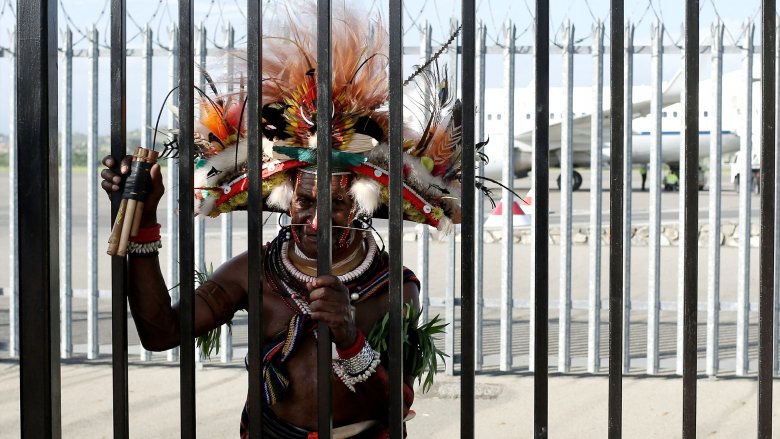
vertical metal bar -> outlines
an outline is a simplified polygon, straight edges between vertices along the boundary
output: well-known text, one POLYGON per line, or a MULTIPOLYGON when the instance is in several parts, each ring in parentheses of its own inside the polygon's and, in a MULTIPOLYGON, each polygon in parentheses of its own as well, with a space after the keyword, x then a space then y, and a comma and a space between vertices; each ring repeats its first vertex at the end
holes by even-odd
POLYGON ((719 365, 720 294, 720 257, 721 235, 720 227, 721 217, 721 191, 722 119, 723 34, 724 28, 723 24, 719 20, 711 27, 712 45, 712 91, 712 120, 709 157, 709 202, 708 231, 709 237, 707 325, 706 370, 707 375, 712 377, 718 375, 719 365))
POLYGON ((610 27, 610 84, 611 118, 610 141, 610 222, 609 331, 609 374, 608 407, 608 435, 611 439, 622 437, 622 350, 623 294, 622 290, 623 224, 623 162, 624 116, 623 112, 624 70, 624 6, 622 0, 611 0, 610 27))
POLYGON ((180 278, 179 284, 180 298, 179 302, 181 343, 180 348, 180 413, 182 438, 192 438, 196 437, 195 416, 195 368, 194 317, 194 271, 195 267, 194 250, 195 233, 193 217, 194 213, 193 198, 194 166, 193 162, 194 138, 194 31, 193 0, 179 0, 179 7, 179 123, 179 149, 179 219, 180 240, 179 244, 180 278))
MULTIPOLYGON (((331 114, 331 73, 332 69, 331 44, 331 0, 317 0, 317 105, 318 123, 317 134, 317 193, 317 211, 331 213, 331 178, 332 172, 331 149, 332 137, 331 114)), ((330 439, 332 434, 332 396, 331 373, 331 339, 328 325, 323 321, 319 321, 317 329, 318 333, 317 365, 318 413, 318 438, 330 439)), ((317 238, 317 275, 331 274, 332 254, 331 238, 332 218, 330 214, 318 216, 319 224, 317 238)), ((400 312, 391 306, 391 335, 396 328, 400 333, 400 312)), ((399 355, 391 339, 390 355, 399 355)), ((390 22, 390 29, 401 29, 400 24, 397 28, 390 22)), ((391 20, 396 14, 390 13, 391 20)), ((393 195, 391 181, 391 200, 393 195)), ((391 219, 390 226, 394 227, 391 219)), ((391 164, 391 177, 393 169, 391 164)))
MULTIPOLYGON (((194 251, 195 249, 194 261, 197 271, 205 274, 207 270, 205 262, 205 217, 199 214, 194 220, 195 240, 194 251)), ((205 76, 200 72, 204 72, 206 68, 206 53, 207 31, 202 21, 200 25, 197 29, 197 39, 196 48, 198 71, 197 85, 200 90, 206 91, 206 83, 205 76)), ((198 368, 202 368, 204 359, 201 347, 195 346, 195 360, 198 368)))
POLYGON ((597 374, 600 370, 601 360, 600 354, 601 340, 600 334, 601 320, 601 274, 602 194, 602 162, 603 128, 603 81, 604 23, 599 20, 592 29, 593 46, 592 50, 593 64, 593 116, 591 120, 590 215, 590 227, 592 239, 589 240, 589 270, 590 274, 589 283, 588 350, 588 372, 597 374))
POLYGON ((98 150, 98 129, 99 61, 98 32, 94 24, 90 34, 88 96, 89 105, 87 125, 89 129, 89 134, 87 138, 88 186, 88 203, 87 224, 89 240, 89 248, 87 264, 88 276, 87 280, 88 304, 87 330, 88 334, 87 349, 87 359, 96 359, 99 355, 99 325, 98 251, 97 245, 98 235, 98 150))
MULTIPOLYGON (((168 234, 167 241, 168 255, 167 259, 168 285, 174 285, 169 292, 173 304, 179 301, 179 262, 179 233, 178 208, 179 174, 178 158, 171 158, 167 160, 166 186, 168 190, 168 201, 167 218, 168 234)), ((169 31, 169 79, 168 88, 172 89, 178 85, 179 79, 179 36, 177 27, 173 25, 169 31)), ((167 351, 167 361, 175 361, 179 360, 179 348, 175 347, 167 351)), ((169 110, 168 128, 172 130, 178 128, 178 118, 169 110)), ((171 97, 174 108, 178 107, 179 99, 178 93, 174 93, 171 97)))
POLYGON ((60 371, 58 350, 59 330, 58 322, 59 316, 59 251, 56 237, 58 230, 57 139, 57 7, 54 1, 31 0, 18 3, 17 20, 17 52, 15 68, 18 78, 16 106, 17 116, 17 144, 25 144, 18 151, 17 174, 19 181, 19 217, 27 219, 19 222, 19 236, 25 237, 24 245, 18 248, 19 272, 19 290, 26 292, 20 295, 20 395, 21 437, 40 438, 47 437, 57 438, 61 436, 60 413, 60 371))
MULTIPOLYGON (((125 257, 111 256, 112 274, 112 361, 113 385, 113 426, 115 438, 129 438, 128 368, 127 333, 127 266, 125 257)), ((115 172, 118 172, 119 162, 126 154, 126 0, 112 0, 111 7, 111 64, 110 68, 111 100, 110 118, 111 130, 111 155, 115 158, 116 166, 115 172)), ((111 195, 111 225, 115 221, 122 195, 117 192, 111 195)))
MULTIPOLYGON (((475 272, 476 303, 475 316, 475 325, 477 332, 475 343, 475 371, 481 371, 483 364, 483 326, 484 296, 483 292, 484 278, 484 197, 483 191, 477 191, 475 195, 475 255, 476 259, 474 268, 475 272)), ((485 137, 484 127, 485 121, 486 54, 487 56, 486 43, 487 29, 481 22, 477 29, 477 77, 476 81, 477 85, 476 106, 478 112, 476 120, 476 140, 481 142, 485 137)), ((476 170, 476 176, 480 177, 484 175, 484 162, 480 160, 476 170)))
POLYGON ((741 377, 749 373, 749 317, 750 287, 750 236, 751 224, 752 136, 752 132, 753 50, 754 25, 750 19, 745 23, 745 43, 744 62, 745 76, 744 127, 740 152, 742 159, 742 167, 740 171, 739 192, 739 229, 737 287, 737 323, 736 374, 741 377))
POLYGON ((546 438, 548 434, 548 337, 549 275, 548 271, 549 253, 548 245, 549 211, 549 33, 549 0, 536 0, 535 5, 536 18, 534 39, 535 127, 535 137, 533 153, 534 187, 535 194, 534 211, 534 289, 533 361, 534 367, 534 439, 546 438))
POLYGON ((152 132, 150 128, 152 123, 152 87, 153 85, 152 72, 153 50, 152 45, 153 41, 152 37, 153 35, 148 23, 144 30, 143 68, 144 73, 142 86, 143 90, 142 111, 143 122, 141 140, 141 146, 145 148, 151 148, 152 138, 152 132))
POLYGON ((9 179, 10 183, 9 200, 9 283, 10 292, 9 303, 9 356, 13 358, 19 356, 19 256, 18 195, 17 162, 18 150, 18 144, 16 140, 17 124, 16 112, 17 78, 15 61, 18 54, 16 47, 16 34, 12 32, 10 45, 14 57, 13 66, 10 71, 9 125, 9 179))
POLYGON ((429 277, 429 249, 430 235, 429 226, 422 224, 417 225, 418 243, 417 253, 418 261, 418 268, 417 275, 421 285, 420 290, 422 313, 422 321, 426 323, 429 319, 430 296, 429 287, 430 282, 429 277))
MULTIPOLYGON (((774 304, 775 308, 774 313, 773 338, 773 372, 776 376, 780 371, 780 215, 775 215, 774 222, 775 239, 774 246, 774 304)), ((780 154, 775 154, 775 178, 774 182, 775 194, 775 206, 780 205, 780 175, 777 171, 780 166, 780 154)), ((780 63, 775 62, 775 84, 776 90, 780 89, 780 63)), ((780 39, 776 38, 775 57, 780 56, 780 39)), ((780 126, 780 111, 775 111, 775 127, 780 126)), ((776 149, 780 148, 780 137, 776 133, 774 145, 776 149)), ((776 36, 780 31, 780 22, 776 30, 776 36)))
MULTIPOLYGON (((683 389, 682 432, 683 438, 696 438, 697 400, 697 360, 698 264, 698 174, 699 152, 699 0, 688 0, 685 4, 685 52, 684 65, 685 79, 684 116, 684 130, 685 152, 681 166, 684 171, 682 192, 684 196, 684 206, 683 267, 684 303, 683 389)), ((774 13, 770 16, 774 23, 774 13)))
MULTIPOLYGON (((390 114, 389 139, 389 190, 391 202, 389 208, 389 247, 390 263, 389 296, 390 322, 389 368, 388 373, 390 377, 389 392, 389 436, 393 438, 403 438, 403 400, 402 396, 403 370, 402 314, 403 308, 403 284, 402 267, 403 245, 402 241, 403 231, 403 212, 402 203, 395 200, 403 200, 403 185, 402 181, 403 163, 403 90, 401 86, 403 69, 402 8, 402 0, 391 0, 389 4, 389 28, 398 31, 391 33, 389 44, 389 110, 390 114)), ((464 324, 468 314, 464 308, 463 312, 464 324)))
MULTIPOLYGON (((445 354, 450 358, 455 359, 455 322, 456 318, 455 295, 455 258, 456 248, 454 232, 447 240, 446 272, 445 281, 446 285, 445 290, 445 323, 447 323, 449 329, 445 334, 445 354)), ((450 376, 454 375, 454 365, 455 361, 445 362, 445 373, 450 376)))
POLYGON ((563 77, 562 85, 565 95, 563 102, 563 116, 561 128, 561 153, 560 196, 561 205, 560 222, 560 263, 559 302, 558 371, 565 373, 570 371, 571 306, 571 282, 572 220, 572 188, 573 158, 573 74, 574 28, 572 22, 567 22, 564 32, 564 42, 562 63, 563 77))
MULTIPOLYGON (((201 272, 206 272, 205 257, 205 224, 203 216, 198 216, 195 220, 195 262, 198 270, 201 272)), ((199 69, 203 72, 206 68, 207 40, 207 30, 202 22, 198 29, 197 53, 199 69)), ((206 81, 204 75, 200 74, 198 77, 198 87, 202 90, 206 90, 206 81)), ((201 355, 197 355, 198 360, 201 355)))
POLYGON ((60 243, 60 298, 61 302, 60 333, 60 357, 66 359, 72 356, 72 255, 72 222, 72 119, 73 111, 72 98, 73 74, 72 70, 73 58, 72 32, 68 26, 65 32, 63 67, 64 72, 63 115, 61 137, 60 196, 60 207, 59 211, 60 219, 59 239, 60 243))
MULTIPOLYGON (((144 30, 143 69, 143 79, 142 86, 143 90, 142 111, 143 123, 141 133, 141 146, 145 148, 151 148, 152 138, 152 132, 150 128, 152 125, 152 88, 153 84, 152 73, 153 52, 152 45, 152 32, 148 24, 147 24, 144 30)), ((142 361, 150 361, 152 356, 151 352, 146 350, 143 346, 139 344, 139 359, 142 361)))
MULTIPOLYGON (((501 303, 500 326, 500 352, 499 367, 501 371, 509 371, 512 367, 512 324, 513 302, 513 204, 514 200, 511 192, 507 189, 502 189, 502 201, 503 208, 501 254, 501 303)), ((504 89, 506 94, 504 123, 507 135, 503 159, 502 176, 503 184, 508 188, 514 188, 514 116, 515 64, 516 52, 515 48, 516 28, 512 22, 508 20, 507 25, 504 73, 504 89)))
MULTIPOLYGON (((464 146, 462 154, 462 218, 461 241, 461 396, 461 438, 472 439, 475 435, 474 403, 475 389, 475 360, 474 356, 475 314, 474 268, 475 264, 474 250, 475 238, 475 165, 475 95, 476 31, 475 0, 462 0, 463 35, 462 40, 462 63, 461 67, 463 112, 462 141, 464 146)), ((511 106, 507 119, 514 120, 513 108, 511 106)), ((511 323, 511 310, 509 322, 511 323)))
MULTIPOLYGON (((232 212, 228 212, 221 215, 221 260, 225 262, 233 257, 233 217, 232 212)), ((223 324, 221 330, 220 338, 221 352, 220 356, 221 362, 226 363, 232 361, 233 355, 232 335, 230 327, 226 324, 223 324)), ((227 93, 233 92, 234 57, 229 54, 227 61, 227 77, 229 78, 227 86, 227 93)), ((226 31, 226 39, 225 46, 229 53, 233 51, 235 44, 235 31, 232 25, 228 24, 226 31)), ((248 242, 259 242, 261 241, 250 241, 248 242)))
MULTIPOLYGON (((451 329, 445 333, 445 353, 451 358, 455 359, 455 330, 456 310, 455 301, 456 279, 456 241, 455 232, 446 238, 448 242, 447 253, 446 292, 445 303, 445 321, 451 329)), ((448 82, 449 90, 458 96, 458 50, 460 38, 456 37, 453 43, 448 50, 448 71, 449 75, 448 82)), ((454 361, 446 362, 445 369, 446 375, 454 375, 454 361)), ((450 33, 452 34, 457 30, 459 25, 457 19, 453 17, 450 21, 450 33)))
MULTIPOLYGON (((417 225, 418 243, 417 251, 418 261, 418 267, 417 275, 420 282, 420 293, 422 310, 422 314, 421 318, 423 322, 429 321, 430 293, 429 265, 430 257, 429 249, 430 241, 430 227, 424 224, 417 225)), ((431 26, 426 20, 421 37, 421 64, 430 59, 432 52, 432 31, 431 26)), ((426 87, 425 93, 429 93, 426 87)), ((424 86, 427 86, 427 82, 424 86)))
POLYGON ((660 364, 659 353, 659 330, 661 302, 660 297, 660 247, 661 201, 662 107, 663 36, 664 32, 663 23, 657 21, 652 29, 651 87, 652 91, 651 104, 651 113, 654 121, 650 128, 651 136, 649 172, 650 182, 649 252, 648 285, 647 344, 647 373, 651 375, 658 373, 660 364))
POLYGON ((632 304, 631 299, 631 270, 632 204, 632 177, 633 165, 632 161, 633 137, 633 71, 634 49, 633 45, 634 31, 634 26, 630 23, 625 26, 625 69, 624 76, 625 80, 624 87, 625 98, 624 103, 624 119, 625 123, 624 140, 624 160, 623 173, 624 185, 623 242, 624 247, 622 268, 623 278, 623 318, 622 322, 623 352, 623 373, 628 373, 630 369, 630 325, 632 304))
MULTIPOLYGON (((262 397, 263 381, 261 370, 262 341, 263 337, 263 285, 264 281, 262 242, 262 209, 261 152, 260 148, 248 148, 248 178, 250 182, 248 192, 248 239, 250 244, 248 248, 248 298, 249 314, 248 318, 249 332, 248 360, 249 364, 249 391, 248 398, 250 425, 249 433, 252 439, 259 439, 263 437, 262 397)), ((247 101, 247 116, 248 145, 260 145, 260 129, 262 82, 262 38, 248 38, 247 43, 248 92, 247 101)), ((263 34, 262 21, 262 2, 258 0, 247 0, 247 34, 251 36, 259 36, 263 34)))
POLYGON ((776 131, 775 120, 776 105, 775 70, 776 19, 775 12, 776 6, 774 1, 763 0, 762 5, 762 55, 761 72, 762 106, 761 137, 760 212, 759 279, 759 305, 758 406, 758 437, 762 439, 770 439, 772 434, 773 384, 772 380, 773 352, 772 340, 774 319, 774 276, 775 208, 775 166, 776 152, 774 147, 776 131))
MULTIPOLYGON (((459 75, 458 62, 458 50, 461 39, 461 34, 455 38, 453 43, 448 50, 448 63, 447 61, 449 75, 448 82, 449 89, 454 92, 456 97, 458 94, 458 79, 459 75)), ((453 16, 450 20, 450 34, 454 34, 458 28, 459 24, 456 18, 453 16)))

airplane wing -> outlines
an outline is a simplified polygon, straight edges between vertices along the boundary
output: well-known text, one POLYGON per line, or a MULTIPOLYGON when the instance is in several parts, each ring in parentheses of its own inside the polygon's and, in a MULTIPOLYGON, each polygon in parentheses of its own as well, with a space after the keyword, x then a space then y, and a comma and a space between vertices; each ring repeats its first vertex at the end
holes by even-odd
MULTIPOLYGON (((575 140, 574 150, 581 144, 589 149, 589 143, 591 127, 592 114, 577 116, 573 117, 573 137, 575 140), (585 142, 577 142, 576 139, 581 139, 585 142)), ((662 94, 662 107, 664 107, 680 102, 683 86, 683 80, 682 69, 675 74, 671 81, 665 87, 662 94)), ((552 150, 560 148, 562 129, 562 121, 557 121, 549 125, 549 138, 552 150)), ((651 100, 636 101, 632 103, 632 113, 634 118, 644 117, 651 113, 651 100)), ((533 132, 529 130, 521 133, 515 136, 516 140, 528 145, 532 145, 532 136, 533 132)), ((605 133, 609 133, 611 125, 611 109, 608 108, 603 111, 604 116, 603 125, 603 129, 605 133)), ((606 139, 604 144, 608 144, 608 139, 606 139)))

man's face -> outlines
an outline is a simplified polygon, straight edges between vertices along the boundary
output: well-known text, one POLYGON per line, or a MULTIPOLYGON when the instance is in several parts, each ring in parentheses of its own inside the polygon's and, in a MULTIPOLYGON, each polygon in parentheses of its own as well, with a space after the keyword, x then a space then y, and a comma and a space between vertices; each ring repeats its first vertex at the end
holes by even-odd
MULTIPOLYGON (((308 257, 317 257, 317 231, 319 227, 320 218, 317 209, 317 179, 315 174, 299 171, 293 178, 294 191, 290 211, 293 233, 300 250, 308 257)), ((346 175, 333 175, 331 182, 332 206, 332 223, 334 227, 331 232, 334 258, 338 256, 339 244, 345 237, 349 230, 343 227, 349 227, 354 215, 354 202, 348 193, 353 177, 346 175)))

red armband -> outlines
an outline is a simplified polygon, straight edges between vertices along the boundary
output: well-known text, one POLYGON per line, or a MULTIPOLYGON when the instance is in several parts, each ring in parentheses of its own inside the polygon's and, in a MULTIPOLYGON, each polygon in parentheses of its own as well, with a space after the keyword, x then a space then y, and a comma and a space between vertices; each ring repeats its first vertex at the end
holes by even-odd
POLYGON ((139 228, 137 235, 130 237, 129 240, 130 242, 143 243, 153 242, 161 240, 161 236, 160 233, 161 229, 161 225, 159 223, 152 227, 139 228))
POLYGON ((362 349, 366 342, 365 336, 363 335, 362 331, 358 330, 356 339, 354 343, 349 347, 345 349, 336 348, 339 358, 344 359, 348 359, 356 356, 362 349))

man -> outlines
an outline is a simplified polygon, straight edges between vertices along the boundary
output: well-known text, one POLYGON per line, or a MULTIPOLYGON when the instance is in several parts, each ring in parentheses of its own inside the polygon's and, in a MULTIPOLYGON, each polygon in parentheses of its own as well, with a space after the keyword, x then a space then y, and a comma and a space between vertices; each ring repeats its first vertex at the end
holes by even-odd
MULTIPOLYGON (((341 16, 333 20, 333 160, 337 169, 331 178, 332 212, 317 212, 316 127, 315 35, 300 37, 313 27, 314 14, 288 15, 293 38, 264 36, 262 112, 263 154, 262 193, 267 210, 288 213, 292 223, 264 248, 263 316, 264 436, 302 439, 317 428, 316 375, 317 321, 328 324, 338 356, 333 361, 333 426, 348 430, 342 437, 374 438, 385 434, 388 402, 387 359, 365 339, 380 340, 387 335, 372 332, 387 312, 388 257, 377 245, 365 226, 389 204, 387 188, 388 137, 386 32, 380 27, 370 39, 358 13, 334 11, 341 16), (332 219, 333 274, 316 277, 318 217, 330 214, 332 219)), ((460 105, 437 85, 447 83, 438 76, 439 71, 420 68, 409 78, 429 82, 431 97, 424 99, 429 116, 420 135, 405 130, 404 217, 409 220, 429 224, 446 232, 460 220, 460 105)), ((212 216, 245 207, 247 191, 246 159, 249 146, 245 140, 244 90, 239 93, 204 97, 196 130, 196 214, 212 216)), ((160 235, 156 209, 164 190, 158 164, 150 170, 151 184, 144 206, 139 233, 128 246, 130 307, 144 348, 164 351, 180 344, 178 305, 171 303, 157 257, 160 235)), ((195 300, 195 335, 201 335, 229 321, 237 310, 247 308, 247 253, 229 260, 198 288, 195 300)), ((423 343, 411 348, 420 361, 405 363, 404 401, 407 411, 413 400, 412 381, 422 375, 423 364, 436 368, 436 352, 422 352, 423 343), (410 370, 410 363, 418 363, 417 370, 410 370)), ((130 157, 124 157, 118 171, 102 170, 102 186, 108 193, 119 191, 130 170, 130 157)), ((414 319, 419 308, 418 283, 411 271, 404 270, 403 296, 410 309, 405 317, 414 319)), ((116 158, 106 157, 103 165, 116 169, 116 158)), ((242 437, 247 434, 246 406, 241 425, 242 437)), ((412 339, 431 335, 416 333, 412 339)))
MULTIPOLYGON (((320 276, 307 283, 300 295, 308 302, 310 322, 323 321, 328 323, 336 347, 343 352, 355 344, 358 338, 369 334, 374 325, 388 310, 386 280, 381 290, 367 297, 350 298, 352 293, 338 277, 356 273, 358 284, 363 284, 387 270, 387 255, 377 251, 372 238, 364 232, 349 227, 355 208, 349 189, 341 184, 344 174, 336 174, 332 178, 333 275, 320 276), (362 268, 372 247, 374 263, 362 268)), ((150 255, 129 252, 129 302, 142 344, 146 349, 160 351, 172 348, 180 344, 178 306, 172 306, 156 254, 150 255)), ((286 376, 290 383, 285 395, 272 405, 266 424, 290 424, 309 431, 316 431, 317 416, 316 377, 316 338, 302 337, 293 355, 285 362, 286 376)), ((243 253, 224 264, 198 289, 195 302, 195 334, 200 335, 231 320, 237 310, 247 308, 247 254, 243 253)), ((316 174, 307 169, 290 172, 290 179, 297 181, 289 211, 293 225, 289 227, 293 248, 289 248, 286 257, 299 272, 287 271, 286 275, 293 276, 316 271, 317 242, 316 174)), ((375 420, 374 435, 384 421, 387 411, 387 374, 379 365, 379 373, 375 373, 367 380, 354 386, 353 393, 342 380, 334 379, 333 418, 335 427, 375 420)), ((267 268, 263 292, 263 346, 273 345, 274 335, 287 332, 291 318, 300 314, 293 299, 278 284, 280 275, 267 268)), ((157 227, 156 207, 163 193, 163 187, 159 164, 151 169, 152 188, 146 201, 141 226, 147 229, 157 227)), ((404 301, 415 309, 419 308, 417 280, 407 271, 404 286, 404 301)), ((118 191, 122 177, 107 169, 102 172, 104 189, 110 192, 118 191)), ((272 254, 270 249, 290 241, 283 236, 266 248, 266 263, 270 264, 281 255, 272 254)), ((411 405, 411 377, 406 373, 406 405, 411 405)), ((126 157, 121 166, 121 174, 129 174, 129 161, 126 157)), ((108 167, 114 166, 114 159, 109 156, 102 162, 108 167)))

